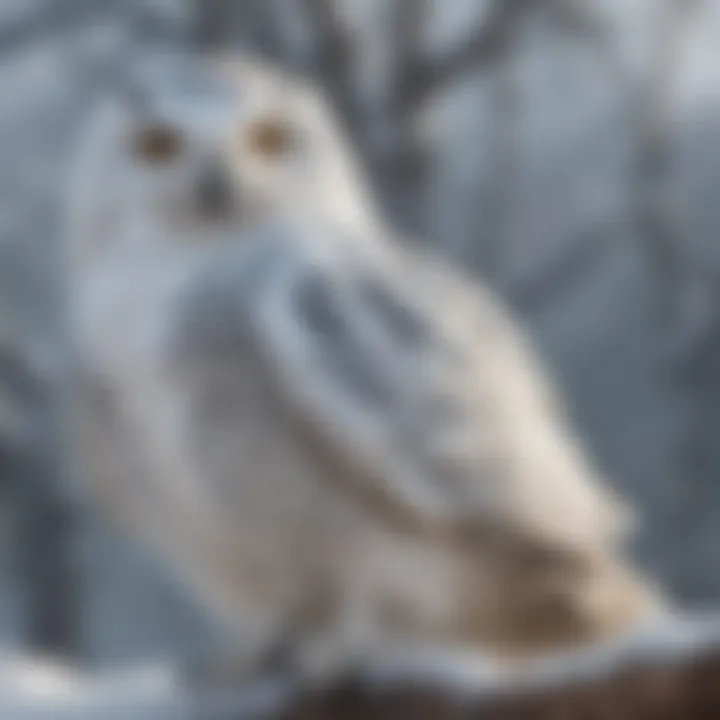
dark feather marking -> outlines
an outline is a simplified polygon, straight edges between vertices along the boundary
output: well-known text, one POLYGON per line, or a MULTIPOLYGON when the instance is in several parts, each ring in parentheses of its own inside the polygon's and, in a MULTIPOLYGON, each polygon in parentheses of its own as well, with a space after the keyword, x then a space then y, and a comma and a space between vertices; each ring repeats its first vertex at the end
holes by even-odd
POLYGON ((365 275, 360 278, 359 287, 362 297, 368 304, 387 329, 390 336, 399 340, 403 344, 415 347, 427 343, 431 336, 431 330, 427 322, 418 310, 409 306, 402 298, 387 285, 376 278, 365 275))
POLYGON ((306 326, 323 339, 336 345, 348 342, 345 322, 333 300, 332 294, 327 282, 320 275, 312 275, 302 281, 296 295, 297 309, 300 317, 306 326))
POLYGON ((375 406, 387 407, 392 401, 392 391, 379 373, 376 364, 354 334, 350 319, 342 316, 331 287, 327 280, 317 273, 304 278, 296 292, 296 307, 299 319, 315 336, 322 345, 321 361, 325 363, 328 370, 334 373, 346 388, 350 389, 366 403, 370 402, 375 406))

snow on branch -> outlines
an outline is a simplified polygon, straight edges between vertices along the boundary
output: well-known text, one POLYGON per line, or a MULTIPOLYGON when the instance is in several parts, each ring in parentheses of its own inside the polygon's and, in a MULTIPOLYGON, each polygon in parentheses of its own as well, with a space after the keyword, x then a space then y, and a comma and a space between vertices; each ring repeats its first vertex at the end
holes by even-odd
POLYGON ((91 675, 25 659, 0 660, 0 716, 19 717, 25 711, 33 717, 94 718, 282 718, 286 720, 336 720, 368 718, 480 718, 487 720, 498 718, 597 718, 601 719, 700 718, 720 716, 720 618, 715 616, 664 624, 604 646, 548 658, 511 673, 502 671, 482 658, 439 653, 390 658, 322 688, 309 688, 271 680, 224 697, 200 697, 182 688, 177 672, 160 666, 131 672, 91 675))

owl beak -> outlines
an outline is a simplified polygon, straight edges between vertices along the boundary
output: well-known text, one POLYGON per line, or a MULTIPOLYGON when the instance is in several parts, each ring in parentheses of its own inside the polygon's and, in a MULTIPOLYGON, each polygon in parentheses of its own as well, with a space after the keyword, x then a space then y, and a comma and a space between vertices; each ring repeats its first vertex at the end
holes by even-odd
POLYGON ((231 179, 228 173, 219 162, 212 162, 202 171, 197 180, 195 195, 198 209, 204 217, 213 218, 219 218, 227 215, 232 207, 233 192, 231 179))

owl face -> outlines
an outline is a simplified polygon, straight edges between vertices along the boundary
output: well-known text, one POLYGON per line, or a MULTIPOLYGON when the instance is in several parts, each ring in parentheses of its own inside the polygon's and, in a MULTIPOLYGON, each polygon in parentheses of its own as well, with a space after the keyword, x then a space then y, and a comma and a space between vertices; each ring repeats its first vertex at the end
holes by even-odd
POLYGON ((120 223, 147 236, 170 236, 177 242, 237 236, 240 229, 249 229, 267 216, 300 209, 322 212, 344 212, 359 199, 358 181, 347 161, 347 150, 326 103, 312 90, 274 69, 234 58, 232 62, 187 62, 133 81, 129 90, 113 100, 98 123, 90 155, 92 159, 86 191, 94 214, 98 215, 99 236, 112 235, 120 223))
POLYGON ((264 214, 304 200, 319 170, 317 159, 321 155, 317 140, 318 128, 312 126, 301 94, 295 87, 285 87, 280 76, 266 77, 261 84, 249 71, 232 82, 221 83, 208 71, 201 92, 174 87, 170 84, 148 92, 124 108, 125 121, 117 136, 118 162, 123 165, 124 194, 147 215, 177 232, 215 232, 225 228, 252 224, 264 214))

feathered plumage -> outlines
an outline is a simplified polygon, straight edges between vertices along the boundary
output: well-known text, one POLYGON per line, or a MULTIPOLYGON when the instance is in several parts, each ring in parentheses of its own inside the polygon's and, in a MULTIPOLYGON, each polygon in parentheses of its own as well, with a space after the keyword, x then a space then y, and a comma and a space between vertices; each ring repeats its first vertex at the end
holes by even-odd
POLYGON ((241 63, 231 80, 235 101, 214 106, 210 99, 152 93, 142 111, 116 103, 89 131, 73 204, 69 262, 80 373, 77 427, 86 437, 90 483, 109 511, 162 552, 210 607, 232 624, 252 655, 289 632, 301 657, 320 664, 403 642, 457 642, 505 652, 526 652, 545 645, 589 641, 633 624, 655 604, 648 589, 619 558, 617 545, 623 512, 589 465, 522 333, 498 300, 454 270, 403 245, 375 218, 349 152, 319 97, 275 72, 241 63), (204 180, 211 165, 214 181, 223 184, 222 207, 204 204, 204 180))

